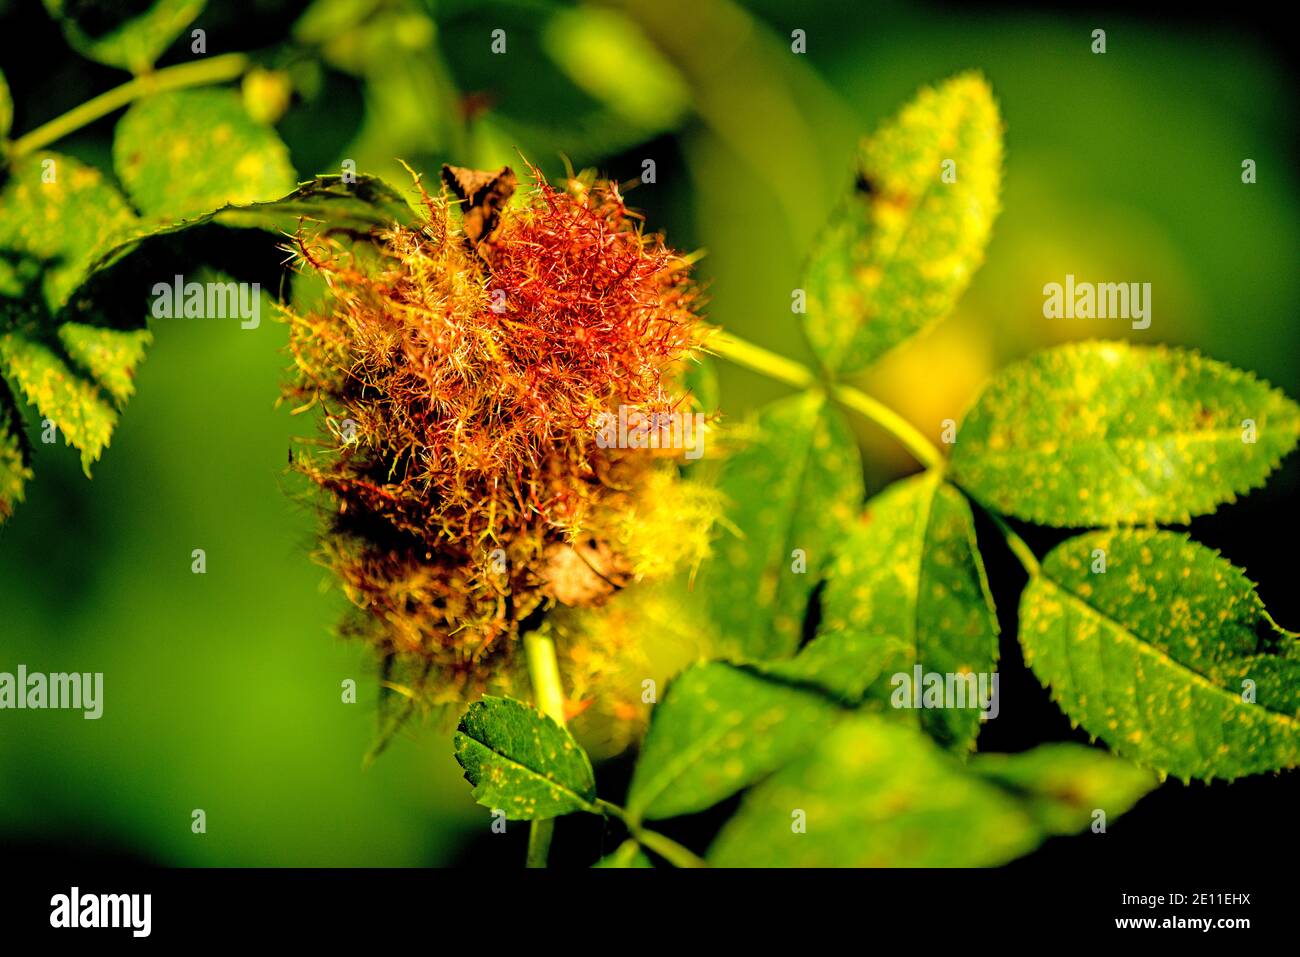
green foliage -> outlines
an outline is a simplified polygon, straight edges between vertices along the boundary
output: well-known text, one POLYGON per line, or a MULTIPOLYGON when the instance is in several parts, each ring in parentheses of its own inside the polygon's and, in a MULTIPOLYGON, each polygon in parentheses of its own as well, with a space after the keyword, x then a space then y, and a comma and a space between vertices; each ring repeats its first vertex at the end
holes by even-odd
MULTIPOLYGON (((358 176, 355 183, 344 183, 339 175, 319 177, 274 200, 246 205, 226 204, 180 223, 163 216, 166 225, 150 228, 135 216, 124 198, 94 169, 60 154, 40 153, 17 161, 0 197, 0 373, 78 449, 87 475, 109 443, 121 408, 134 392, 134 375, 152 338, 146 329, 116 329, 80 321, 101 319, 91 287, 140 255, 171 245, 182 232, 210 224, 285 233, 314 222, 363 233, 408 221, 413 212, 399 192, 372 177, 358 176), (90 304, 81 309, 78 291, 90 304)), ((8 517, 32 474, 11 389, 0 390, 0 521, 8 517)), ((199 203, 204 190, 182 191, 179 205, 199 203)), ((201 205, 219 201, 222 186, 209 189, 201 205)), ((155 182, 149 187, 159 197, 169 195, 167 183, 155 182)), ((143 324, 145 299, 137 320, 143 324)))
POLYGON ((948 315, 980 264, 999 208, 1002 159, 1002 124, 988 83, 976 73, 965 73, 924 91, 862 145, 858 185, 842 202, 813 249, 803 281, 808 297, 805 329, 822 365, 845 374, 860 370, 897 345, 948 315), (955 162, 950 183, 943 175, 947 161, 955 162))
POLYGON ((688 105, 688 91, 683 80, 673 67, 628 18, 614 11, 597 9, 559 9, 547 20, 542 36, 542 47, 574 83, 627 123, 648 131, 670 129, 684 114, 688 105))
POLYGON ((1045 775, 1038 754, 1001 755, 998 770, 1015 784, 1015 791, 1002 786, 996 776, 959 763, 914 729, 870 715, 859 715, 832 728, 810 751, 752 790, 709 848, 708 861, 717 866, 839 867, 988 866, 1003 863, 1028 851, 1052 834, 1081 829, 1087 821, 1076 795, 1086 794, 1113 817, 1129 807, 1155 780, 1126 769, 1101 769, 1086 759, 1055 765, 1057 777, 1045 775))
POLYGON ((6 139, 12 126, 13 112, 13 101, 4 74, 0 70, 0 140, 6 139))
POLYGON ((657 819, 691 813, 710 807, 779 767, 804 750, 848 709, 859 704, 878 671, 869 649, 882 640, 847 631, 825 631, 792 658, 743 664, 712 662, 691 667, 672 683, 661 705, 656 707, 629 790, 627 809, 632 818, 657 819))
MULTIPOLYGON (((872 669, 881 676, 872 693, 881 701, 889 700, 891 675, 911 672, 919 664, 926 673, 993 673, 998 656, 997 621, 977 544, 971 510, 962 495, 933 471, 895 483, 869 502, 865 513, 843 542, 840 555, 830 570, 823 605, 824 623, 831 628, 858 628, 884 637, 871 647, 872 669)), ((916 721, 939 741, 958 750, 972 749, 981 724, 978 707, 905 709, 896 713, 916 721)))
POLYGON ((59 355, 49 347, 14 334, 0 335, 0 365, 28 401, 35 406, 41 415, 56 424, 68 443, 80 450, 83 469, 89 477, 91 467, 108 444, 117 420, 117 412, 95 383, 77 375, 59 355))
POLYGON ((0 449, 0 522, 6 520, 12 513, 14 507, 22 501, 26 482, 33 476, 26 462, 26 450, 21 438, 21 426, 13 396, 3 378, 0 378, 0 449))
POLYGON ((879 675, 880 659, 874 650, 893 639, 850 630, 823 626, 817 635, 792 658, 752 662, 746 666, 753 672, 797 687, 813 690, 846 707, 856 707, 862 703, 870 686, 879 675))
POLYGON ((553 817, 577 811, 594 811, 595 785, 591 762, 566 729, 537 710, 515 699, 484 696, 483 700, 473 703, 461 718, 455 737, 455 753, 479 803, 494 810, 501 809, 509 820, 529 820, 553 817))
POLYGON ((206 0, 156 0, 143 12, 112 24, 105 32, 98 23, 92 25, 77 16, 87 5, 69 4, 62 0, 44 0, 46 8, 62 27, 69 44, 88 59, 140 73, 147 70, 204 8, 206 0))
POLYGON ((808 599, 821 571, 827 565, 842 530, 862 499, 861 465, 856 445, 840 413, 820 396, 808 393, 777 402, 762 410, 751 433, 754 439, 727 460, 718 486, 731 502, 726 514, 734 533, 724 531, 715 545, 716 558, 702 569, 697 587, 706 596, 728 648, 745 657, 774 657, 790 654, 798 644, 808 599), (807 570, 796 572, 797 550, 802 553, 807 570))
POLYGON ((597 861, 593 866, 600 868, 653 868, 653 863, 635 840, 629 839, 622 844, 614 851, 597 861))
MULTIPOLYGON (((0 333, 0 370, 20 394, 57 427, 68 443, 79 450, 86 474, 108 444, 118 416, 117 405, 130 396, 130 379, 142 358, 149 334, 105 329, 90 332, 86 326, 62 321, 55 316, 90 272, 94 261, 110 243, 135 231, 139 224, 123 197, 94 169, 58 153, 40 153, 16 161, 0 195, 0 251, 33 268, 11 265, 0 304, 8 318, 8 330, 0 333)), ((8 389, 0 397, 0 490, 0 519, 8 515, 30 473, 18 434, 20 420, 8 389)))
POLYGON ((65 321, 58 329, 59 340, 69 357, 92 377, 119 405, 123 405, 134 392, 134 371, 143 360, 146 348, 153 339, 148 330, 121 331, 65 321))
POLYGON ((238 93, 225 89, 178 90, 145 98, 134 104, 118 123, 113 145, 114 168, 137 208, 150 220, 165 224, 195 217, 227 205, 246 205, 280 198, 294 187, 296 178, 287 150, 274 130, 250 117, 238 93))
POLYGON ((1273 623, 1247 577, 1215 552, 1173 531, 1115 531, 1085 534, 1066 541, 1051 552, 1022 597, 1020 636, 1027 662, 1070 717, 1121 754, 1184 778, 1232 778, 1300 763, 1300 644, 1273 623))
POLYGON ((45 266, 42 283, 45 299, 51 311, 62 307, 86 277, 94 261, 108 248, 140 229, 140 224, 127 202, 98 170, 70 157, 49 151, 19 158, 9 166, 8 178, 0 192, 0 251, 32 257, 45 266))
POLYGON ((987 387, 961 425, 951 467, 958 482, 998 510, 1038 523, 1066 526, 1185 522, 1260 485, 1300 437, 1300 406, 1248 373, 1187 351, 1159 347, 1134 347, 1121 342, 1087 342, 1064 345, 1035 355, 1002 371, 987 387))
POLYGON ((789 761, 803 750, 809 738, 834 719, 838 708, 825 697, 771 681, 732 664, 716 662, 691 667, 672 683, 661 706, 657 707, 628 794, 628 813, 635 818, 658 819, 690 813, 710 807, 789 761))
POLYGON ((969 769, 1024 799, 1026 810, 1045 834, 1073 834, 1091 825, 1096 809, 1105 812, 1108 820, 1125 812, 1157 785, 1157 776, 1151 771, 1110 755, 1099 749, 1071 743, 1045 744, 1018 754, 979 754, 970 758, 969 769))
POLYGON ((413 215, 411 207, 396 189, 373 177, 357 175, 355 183, 345 183, 340 175, 326 175, 305 182, 280 199, 243 205, 225 205, 204 215, 135 235, 105 251, 92 264, 93 273, 110 269, 148 246, 168 243, 179 234, 204 225, 212 224, 234 228, 257 229, 278 234, 293 234, 304 225, 309 229, 318 226, 367 234, 387 228, 397 222, 408 223, 413 215))

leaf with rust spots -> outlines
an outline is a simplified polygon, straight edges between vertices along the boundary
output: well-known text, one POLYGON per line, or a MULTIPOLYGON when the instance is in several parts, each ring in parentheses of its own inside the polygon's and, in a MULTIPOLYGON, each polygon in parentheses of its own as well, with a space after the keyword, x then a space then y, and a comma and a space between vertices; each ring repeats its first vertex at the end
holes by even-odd
POLYGON ((663 701, 656 707, 629 790, 626 810, 635 818, 658 819, 693 813, 714 805, 792 759, 837 716, 837 706, 823 696, 783 685, 727 663, 717 662, 693 666, 670 684, 663 701))
POLYGON ((228 89, 195 89, 156 94, 136 102, 118 123, 113 142, 113 166, 136 206, 151 222, 164 225, 207 214, 228 204, 244 205, 277 199, 292 190, 297 180, 287 148, 273 128, 256 121, 248 114, 238 93, 228 89))
POLYGON ((567 730, 537 710, 515 699, 485 696, 462 715, 454 741, 456 758, 463 768, 477 802, 487 808, 504 810, 507 820, 529 820, 554 817, 578 811, 597 813, 594 774, 588 757, 567 730))
POLYGON ((886 352, 948 315, 981 263, 999 208, 1003 155, 1001 118, 987 82, 976 73, 963 73, 933 88, 927 88, 862 145, 855 189, 846 196, 815 244, 802 281, 807 293, 806 331, 813 349, 826 367, 847 374, 863 369, 886 352), (954 182, 944 180, 944 163, 953 161, 954 182))
POLYGON ((714 662, 693 666, 672 682, 662 703, 657 705, 629 790, 627 805, 629 814, 653 820, 707 809, 778 768, 802 752, 860 700, 877 673, 866 649, 885 640, 848 632, 821 634, 794 658, 745 664, 714 662))
POLYGON ((798 648, 809 598, 864 497, 861 461, 855 441, 840 412, 819 395, 807 393, 764 406, 753 425, 753 440, 725 462, 718 486, 727 499, 726 527, 714 543, 713 555, 701 565, 696 588, 709 604, 725 651, 748 658, 782 657, 798 648))
POLYGON ((43 152, 16 159, 0 192, 0 249, 31 257, 43 265, 42 286, 45 302, 51 312, 59 310, 83 281, 100 255, 140 231, 141 225, 120 193, 95 169, 71 157, 51 152, 43 152))
POLYGON ((22 501, 26 482, 32 478, 32 472, 27 463, 27 449, 21 433, 21 420, 14 398, 3 377, 0 377, 0 522, 7 520, 16 505, 22 501))
POLYGON ((1032 850, 1052 835, 1079 832, 1089 824, 1092 807, 1104 808, 1110 821, 1124 812, 1155 784, 1155 776, 1102 752, 1073 745, 1051 745, 1022 754, 978 756, 964 762, 939 748, 919 730, 877 715, 856 714, 823 733, 796 759, 752 789, 708 850, 708 863, 723 867, 973 867, 1001 865, 1032 850), (1074 788, 1089 808, 1059 802, 1050 792, 1063 786, 1074 788))
MULTIPOLYGON (((934 471, 897 482, 869 501, 864 518, 845 539, 830 571, 823 599, 823 626, 894 637, 879 641, 867 650, 880 677, 871 690, 873 699, 888 703, 895 687, 891 678, 900 672, 911 676, 917 664, 927 673, 970 675, 965 687, 978 687, 978 675, 994 673, 998 658, 998 624, 976 539, 972 514, 966 499, 934 471)), ((914 722, 944 745, 960 751, 972 750, 982 722, 978 694, 961 707, 889 710, 890 716, 914 722)))
POLYGON ((1300 406, 1252 375, 1186 350, 1132 346, 1122 342, 1080 342, 1040 352, 999 372, 961 423, 950 467, 955 481, 991 507, 1025 520, 1057 526, 1083 526, 1187 521, 1260 486, 1300 437, 1300 406))
POLYGON ((1020 637, 1026 662, 1072 720, 1123 756, 1179 778, 1230 778, 1293 767, 1300 763, 1300 646, 1295 635, 1275 625, 1246 575, 1210 549, 1174 532, 1115 530, 1072 537, 1049 553, 1021 598, 1020 637))

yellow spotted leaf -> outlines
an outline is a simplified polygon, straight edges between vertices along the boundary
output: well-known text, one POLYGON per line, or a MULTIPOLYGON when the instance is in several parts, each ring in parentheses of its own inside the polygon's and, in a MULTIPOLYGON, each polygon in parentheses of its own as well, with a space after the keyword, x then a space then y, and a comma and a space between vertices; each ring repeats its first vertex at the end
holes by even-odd
POLYGON ((162 93, 140 100, 118 121, 113 144, 114 168, 136 206, 153 225, 172 223, 210 213, 228 204, 242 205, 278 199, 293 189, 297 179, 286 147, 272 128, 250 117, 239 94, 230 89, 199 89, 162 93))
POLYGON ((890 707, 890 714, 917 724, 943 744, 961 752, 973 748, 985 710, 993 714, 998 646, 997 620, 976 540, 972 512, 964 496, 933 471, 895 483, 870 500, 863 515, 843 541, 830 571, 823 599, 823 626, 886 636, 867 649, 880 676, 872 689, 872 697, 882 702, 906 701, 906 707, 890 707), (952 693, 940 706, 913 708, 929 675, 936 675, 952 693), (923 681, 915 680, 918 667, 923 681))
POLYGON ((1187 350, 1092 341, 1071 344, 1040 352, 1001 371, 986 388, 960 426, 950 470, 957 483, 995 509, 1029 521, 1064 527, 1186 521, 1261 485, 1300 436, 1300 406, 1252 375, 1187 350))
POLYGON ((588 757, 566 729, 536 709, 515 699, 485 695, 462 714, 454 740, 456 757, 473 789, 474 799, 487 808, 502 811, 508 820, 528 820, 553 817, 578 811, 596 812, 594 774, 588 757))
POLYGON ((808 302, 804 324, 811 344, 826 368, 848 374, 863 369, 882 354, 948 315, 982 261, 998 210, 1003 157, 1001 118, 988 83, 976 73, 963 73, 933 88, 924 89, 893 119, 863 143, 856 187, 838 208, 813 247, 803 280, 808 302))
POLYGON ((75 373, 53 349, 15 334, 0 334, 0 364, 7 376, 41 415, 55 424, 68 443, 80 451, 83 470, 89 475, 91 466, 100 456, 108 444, 117 421, 117 410, 97 385, 75 373))
POLYGON ((9 177, 0 190, 0 249, 30 256, 44 264, 43 290, 48 308, 54 312, 64 305, 101 254, 138 231, 139 223, 124 198, 97 170, 69 157, 49 151, 18 158, 9 171, 9 177))
POLYGON ((1071 719, 1119 753, 1154 769, 1183 778, 1228 778, 1293 767, 1300 763, 1300 648, 1296 636, 1277 627, 1245 574, 1213 551, 1176 532, 1117 530, 1091 533, 1069 539, 1050 552, 1021 598, 1020 637, 1026 661, 1071 719))
POLYGON ((767 405, 757 416, 752 441, 726 460, 718 486, 727 499, 726 527, 714 545, 714 555, 702 565, 696 587, 708 601, 727 650, 752 658, 787 656, 798 647, 808 601, 843 532, 860 505, 863 494, 861 460, 853 437, 841 413, 818 394, 805 393, 767 405))
POLYGON ((14 399, 4 379, 0 376, 0 522, 7 520, 16 505, 22 501, 26 482, 32 478, 32 472, 28 465, 21 435, 21 421, 14 399))
POLYGON ((119 405, 125 403, 134 392, 134 375, 153 337, 147 329, 122 331, 70 322, 66 322, 59 327, 59 338, 70 357, 113 397, 119 405))
POLYGON ((657 704, 628 793, 627 810, 634 818, 660 819, 696 812, 712 806, 795 757, 841 713, 836 703, 822 694, 782 683, 744 667, 722 662, 712 662, 691 667, 670 685, 662 703, 657 704))

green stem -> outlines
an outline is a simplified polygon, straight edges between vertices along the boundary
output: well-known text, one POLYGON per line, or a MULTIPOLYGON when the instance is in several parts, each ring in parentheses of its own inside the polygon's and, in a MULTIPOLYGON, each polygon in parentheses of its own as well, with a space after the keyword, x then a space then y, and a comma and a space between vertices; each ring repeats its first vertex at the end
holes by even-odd
POLYGON ((1003 536, 1009 549, 1019 561, 1030 578, 1034 578, 1040 573, 1041 567, 1037 557, 1029 546, 1010 526, 1001 516, 978 499, 967 490, 963 488, 963 492, 969 499, 977 504, 999 529, 1003 536))
MULTIPOLYGON (((942 453, 923 433, 892 409, 863 392, 849 385, 833 382, 824 386, 830 395, 846 407, 853 409, 893 435, 914 457, 928 468, 941 468, 944 461, 942 453)), ((797 388, 813 388, 821 385, 816 375, 803 365, 719 330, 708 339, 707 347, 735 363, 797 388)))
MULTIPOLYGON (((554 640, 540 630, 524 634, 524 651, 536 706, 545 714, 564 727, 564 697, 554 640)), ((707 867, 706 863, 687 849, 660 834, 644 830, 636 823, 629 820, 623 809, 609 802, 597 799, 597 809, 612 814, 624 822, 632 836, 641 844, 678 867, 707 867)), ((554 826, 554 818, 531 821, 526 862, 529 868, 546 867, 554 826)))
POLYGON ((743 340, 718 329, 707 339, 706 348, 723 356, 735 363, 797 388, 805 389, 817 386, 820 381, 811 371, 799 363, 743 340))
POLYGON ((236 79, 246 71, 250 61, 243 53, 231 53, 170 67, 135 78, 84 103, 17 139, 10 145, 9 156, 15 158, 39 150, 148 94, 219 83, 236 79))
POLYGON ((892 434, 917 460, 930 469, 942 469, 945 461, 943 455, 935 444, 907 420, 880 401, 853 387, 841 384, 832 384, 829 391, 842 404, 858 412, 892 434))
MULTIPOLYGON (((716 331, 707 344, 713 351, 738 364, 796 388, 823 388, 842 405, 858 412, 891 434, 920 462, 929 469, 942 469, 945 463, 944 455, 931 440, 895 411, 869 395, 851 386, 833 381, 823 385, 812 372, 800 364, 722 331, 716 331)), ((1040 563, 1026 542, 994 511, 963 489, 968 498, 977 503, 998 527, 1010 549, 1031 577, 1039 575, 1040 563)))
MULTIPOLYGON (((564 697, 554 642, 550 637, 537 631, 524 634, 525 655, 536 707, 563 727, 565 723, 564 712, 564 697)), ((554 819, 536 819, 530 825, 526 865, 530 868, 546 868, 554 827, 554 819)))
POLYGON ((526 868, 546 868, 548 864, 549 850, 554 831, 554 819, 534 819, 530 824, 526 860, 526 868))
POLYGON ((622 808, 610 802, 598 799, 597 804, 599 808, 618 818, 627 828, 632 837, 645 848, 654 852, 677 868, 708 868, 708 863, 683 846, 663 835, 643 828, 637 821, 632 820, 622 808))

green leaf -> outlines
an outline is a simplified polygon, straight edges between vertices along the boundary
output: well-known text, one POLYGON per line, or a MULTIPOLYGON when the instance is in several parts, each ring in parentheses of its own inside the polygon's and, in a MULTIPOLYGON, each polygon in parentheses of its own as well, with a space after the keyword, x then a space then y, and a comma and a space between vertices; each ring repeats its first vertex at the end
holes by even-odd
POLYGON ((861 370, 890 349, 948 315, 982 261, 998 210, 1003 157, 1001 120, 988 83, 976 73, 965 73, 921 92, 902 112, 865 142, 861 150, 858 186, 841 204, 812 250, 803 282, 808 297, 805 327, 814 350, 826 367, 845 373, 861 370), (954 161, 955 182, 944 182, 944 163, 954 161))
POLYGON ((656 707, 628 793, 627 811, 633 819, 659 819, 692 813, 712 806, 782 765, 806 748, 808 740, 836 718, 840 709, 824 696, 782 684, 735 664, 716 662, 693 666, 672 682, 663 701, 656 707))
MULTIPOLYGON (((131 378, 149 340, 146 331, 119 331, 60 321, 60 317, 74 291, 85 281, 95 262, 111 244, 137 232, 140 224, 121 195, 93 168, 54 152, 19 158, 0 194, 0 250, 17 257, 16 264, 1 259, 0 304, 8 328, 0 337, 0 373, 79 450, 86 474, 108 444, 117 420, 117 407, 130 396, 131 378)), ((18 435, 20 423, 16 413, 5 416, 10 425, 0 441, 0 501, 0 518, 20 499, 22 482, 31 476, 18 435)), ((144 311, 134 318, 143 323, 144 311)))
MULTIPOLYGON (((895 674, 905 674, 912 682, 916 665, 926 674, 994 674, 998 653, 998 625, 977 544, 971 510, 965 498, 933 471, 895 483, 869 501, 862 519, 843 540, 823 597, 823 620, 826 627, 884 636, 868 650, 879 678, 872 690, 873 697, 889 701, 895 674)), ((977 694, 965 707, 905 709, 897 713, 916 722, 941 743, 961 751, 972 748, 980 728, 981 709, 977 694)))
POLYGON ((59 339, 70 357, 96 380, 120 406, 126 402, 134 392, 134 373, 144 358, 145 350, 152 341, 152 334, 146 329, 124 331, 68 322, 60 326, 58 332, 59 339))
POLYGON ((0 70, 0 140, 7 138, 12 127, 13 111, 13 101, 4 73, 0 70))
POLYGON ((1295 766, 1300 758, 1300 653, 1295 636, 1276 627, 1247 577, 1217 553, 1175 532, 1117 530, 1091 533, 1069 539, 1050 552, 1023 595, 1020 610, 1020 637, 1027 663, 1072 720, 1120 754, 1181 778, 1229 778, 1295 766))
POLYGON ((1003 789, 968 770, 916 729, 876 716, 860 714, 831 728, 811 749, 748 793, 737 813, 724 826, 707 854, 708 863, 723 867, 811 867, 988 866, 1004 863, 1034 848, 1043 835, 1026 809, 1003 789))
POLYGON ((1060 526, 1185 522, 1262 484, 1300 435, 1300 406, 1252 375, 1192 352, 1162 347, 1135 347, 1122 342, 1081 342, 1046 350, 1001 371, 984 391, 960 427, 950 469, 956 481, 994 509, 1034 522, 1060 526))
POLYGON ((599 868, 653 868, 654 864, 635 840, 628 839, 613 852, 597 861, 593 866, 599 868))
POLYGON ((726 649, 746 658, 787 656, 798 646, 808 600, 844 529, 861 502, 863 491, 859 452, 843 417, 820 396, 807 392, 769 405, 758 416, 751 443, 726 461, 718 484, 731 503, 726 517, 738 534, 723 532, 710 560, 701 567, 697 588, 710 604, 726 649))
MULTIPOLYGON (((413 220, 414 213, 400 194, 377 179, 365 176, 345 184, 337 174, 306 182, 274 202, 223 207, 192 220, 147 232, 121 197, 94 169, 59 154, 46 153, 19 160, 0 194, 0 260, 0 329, 6 329, 0 348, 0 371, 79 449, 86 472, 108 444, 119 407, 132 395, 134 375, 151 337, 147 330, 104 326, 143 323, 148 313, 148 291, 157 275, 173 275, 159 264, 176 259, 179 236, 195 227, 210 224, 292 233, 304 222, 360 236, 413 220), (44 296, 32 292, 37 282, 44 284, 44 296), (126 264, 139 261, 143 269, 129 271, 126 264)), ((21 500, 23 485, 31 476, 19 418, 7 388, 0 397, 0 453, 0 520, 21 500)), ((186 267, 198 267, 209 239, 205 238, 186 267)))
POLYGON ((377 178, 358 175, 353 183, 347 183, 337 174, 318 177, 302 184, 285 196, 272 201, 247 205, 227 205, 204 215, 183 222, 157 228, 124 241, 103 253, 93 264, 92 272, 110 269, 149 245, 169 244, 172 237, 203 225, 212 224, 234 228, 258 229, 276 233, 293 233, 305 222, 324 228, 372 234, 399 224, 408 225, 415 217, 411 207, 397 191, 377 178))
POLYGON ((1045 834, 1072 834, 1091 827, 1095 810, 1104 811, 1107 823, 1128 810, 1159 783, 1153 772, 1094 747, 1070 743, 1050 743, 1016 754, 978 754, 971 757, 968 768, 1021 798, 1045 834))
POLYGON ((689 106, 689 90, 680 75, 632 20, 614 11, 595 9, 556 10, 547 20, 541 35, 543 49, 576 85, 601 102, 622 119, 651 133, 670 128, 683 116, 689 106))
POLYGON ((32 472, 27 463, 26 451, 21 436, 21 420, 13 397, 4 379, 0 377, 0 523, 6 521, 12 513, 15 506, 23 500, 25 483, 32 478, 32 472))
POLYGON ((105 11, 103 4, 68 3, 63 0, 44 0, 47 10, 59 22, 70 45, 84 56, 97 62, 130 70, 135 73, 145 72, 206 6, 204 0, 156 0, 142 12, 124 19, 105 11))
POLYGON ((138 230, 140 224, 121 195, 94 169, 73 158, 47 152, 18 158, 0 195, 0 249, 28 255, 46 264, 43 283, 46 302, 52 311, 61 307, 86 276, 94 262, 105 250, 138 230))
POLYGON ((588 756, 564 728, 537 710, 515 699, 486 696, 471 705, 460 720, 455 738, 455 756, 464 769, 477 802, 489 808, 503 810, 508 820, 528 820, 554 817, 578 811, 597 813, 594 775, 588 756))
POLYGON ((89 477, 91 467, 108 444, 117 421, 117 412, 95 384, 77 375, 56 352, 44 345, 11 333, 0 335, 0 365, 11 380, 40 413, 56 424, 68 443, 80 450, 83 469, 89 477))
POLYGON ((750 671, 803 688, 813 690, 847 707, 855 707, 862 703, 871 684, 879 677, 881 657, 875 649, 891 642, 889 638, 836 628, 825 628, 793 658, 752 662, 744 666, 750 671))
POLYGON ((173 91, 148 97, 135 103, 117 124, 113 146, 114 167, 132 200, 145 216, 164 222, 174 222, 208 213, 228 204, 242 205, 274 199, 293 189, 296 179, 287 148, 273 129, 250 118, 237 91, 216 88, 173 91))

